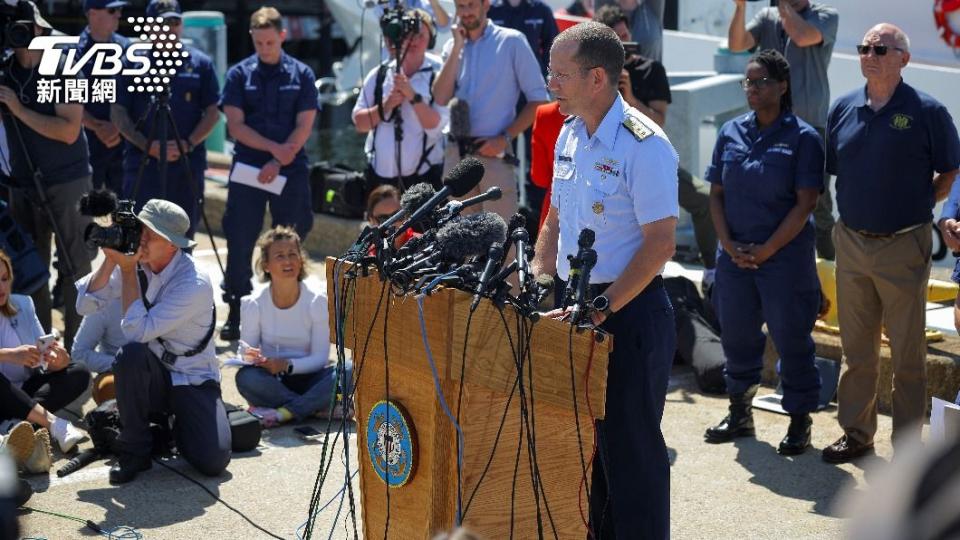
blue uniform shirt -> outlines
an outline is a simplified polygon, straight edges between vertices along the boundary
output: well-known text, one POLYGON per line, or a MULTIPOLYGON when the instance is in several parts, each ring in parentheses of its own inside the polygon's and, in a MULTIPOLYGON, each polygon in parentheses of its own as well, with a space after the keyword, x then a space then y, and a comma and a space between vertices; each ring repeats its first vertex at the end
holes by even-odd
MULTIPOLYGON (((297 113, 317 109, 317 93, 314 74, 310 67, 283 52, 278 65, 271 66, 261 63, 255 53, 229 69, 224 86, 221 106, 234 106, 244 111, 245 124, 262 136, 276 142, 285 142, 295 128, 297 113)), ((252 149, 237 141, 235 148, 235 160, 256 167, 261 167, 271 160, 270 152, 252 149)), ((302 147, 293 162, 286 167, 307 167, 307 156, 302 147)))
MULTIPOLYGON (((710 164, 705 172, 705 180, 723 186, 725 216, 733 241, 748 243, 763 243, 773 234, 796 204, 796 190, 803 188, 823 189, 824 156, 822 139, 814 128, 790 112, 785 112, 769 127, 759 131, 756 121, 756 114, 751 112, 729 121, 721 127, 710 164)), ((808 222, 807 229, 813 225, 808 222)))
POLYGON ((559 232, 557 272, 561 279, 568 280, 569 270, 567 255, 575 255, 578 248, 577 241, 582 228, 590 228, 596 233, 593 247, 599 258, 591 273, 591 283, 607 283, 616 281, 643 243, 642 226, 665 218, 678 216, 678 155, 660 127, 624 102, 619 94, 592 137, 588 136, 582 119, 572 117, 563 125, 555 149, 554 176, 551 204, 559 213, 559 232), (629 130, 625 122, 634 127, 629 130))
POLYGON ((833 105, 828 118, 826 163, 828 172, 836 176, 837 202, 841 221, 851 229, 883 234, 888 234, 931 220, 935 196, 932 181, 934 174, 952 171, 960 167, 960 144, 952 118, 944 106, 934 99, 901 81, 889 102, 880 111, 874 112, 866 103, 866 87, 842 95, 833 105))
MULTIPOLYGON (((211 59, 204 53, 194 47, 184 46, 189 55, 170 82, 171 94, 169 103, 173 118, 181 139, 186 140, 201 120, 204 110, 209 106, 219 102, 219 86, 211 59)), ((117 103, 125 107, 128 115, 143 135, 150 136, 150 129, 153 124, 154 111, 146 115, 151 108, 151 94, 127 91, 130 77, 125 77, 123 82, 117 87, 117 103)), ((136 173, 142 154, 141 150, 127 142, 125 151, 124 168, 127 173, 131 172, 136 173)), ((205 146, 202 142, 188 156, 192 171, 201 171, 206 168, 206 153, 205 146)), ((150 157, 144 174, 157 174, 157 160, 150 157)), ((168 140, 172 141, 174 137, 173 129, 168 127, 168 140)), ((159 124, 153 138, 159 138, 159 124)))
MULTIPOLYGON (((93 131, 85 128, 89 151, 89 157, 92 164, 104 163, 118 157, 123 149, 123 143, 111 148, 106 148, 93 131)), ((85 111, 96 119, 103 120, 110 120, 110 103, 95 103, 89 100, 84 105, 85 111)), ((88 27, 80 34, 77 45, 78 55, 82 57, 97 42, 93 40, 88 27)), ((129 39, 114 32, 108 42, 118 44, 126 51, 130 43, 129 39)), ((82 71, 89 81, 91 91, 94 78, 90 76, 94 66, 94 62, 89 62, 83 66, 82 71)), ((110 79, 110 77, 97 77, 97 79, 110 79)))
MULTIPOLYGON (((490 137, 502 134, 516 116, 515 107, 521 92, 528 101, 545 101, 549 99, 544 79, 540 72, 540 67, 525 37, 518 31, 498 26, 489 20, 481 37, 475 41, 468 40, 463 48, 460 69, 456 81, 455 96, 469 104, 471 133, 472 137, 490 137)), ((451 38, 443 48, 443 60, 448 58, 453 46, 451 38)))
POLYGON ((549 52, 553 41, 558 33, 558 28, 552 10, 540 0, 521 0, 518 6, 514 7, 506 0, 501 0, 491 5, 487 15, 489 19, 499 26, 518 30, 524 34, 541 67, 541 74, 545 77, 549 60, 549 52))

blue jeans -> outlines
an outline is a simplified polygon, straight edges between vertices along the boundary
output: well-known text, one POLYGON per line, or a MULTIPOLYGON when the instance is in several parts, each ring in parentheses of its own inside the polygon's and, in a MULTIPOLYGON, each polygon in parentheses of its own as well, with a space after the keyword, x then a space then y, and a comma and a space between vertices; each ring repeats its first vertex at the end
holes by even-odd
MULTIPOLYGON (((331 399, 337 380, 336 366, 327 366, 314 373, 287 375, 278 378, 262 368, 254 366, 245 366, 239 370, 236 376, 236 384, 241 395, 253 406, 275 408, 283 407, 290 411, 297 420, 310 416, 319 411, 329 410, 332 404, 331 399)), ((352 362, 347 361, 345 365, 346 375, 345 394, 349 394, 352 383, 352 362)))

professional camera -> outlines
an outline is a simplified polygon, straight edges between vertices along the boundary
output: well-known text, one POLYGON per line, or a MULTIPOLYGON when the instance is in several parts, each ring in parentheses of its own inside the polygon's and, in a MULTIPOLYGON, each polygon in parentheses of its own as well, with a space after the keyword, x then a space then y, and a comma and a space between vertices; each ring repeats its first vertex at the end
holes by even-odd
POLYGON ((34 36, 34 9, 26 0, 19 0, 13 6, 6 1, 0 2, 0 40, 4 48, 27 48, 34 36))
POLYGON ((411 12, 403 9, 402 4, 394 8, 386 9, 381 17, 380 22, 381 31, 386 38, 396 45, 400 44, 409 37, 417 34, 420 29, 421 19, 411 12))
POLYGON ((84 233, 84 241, 91 248, 99 247, 112 249, 130 255, 135 253, 139 249, 142 225, 133 211, 135 202, 131 200, 117 200, 116 195, 107 189, 93 190, 83 195, 80 200, 80 213, 94 218, 94 222, 88 225, 84 233))

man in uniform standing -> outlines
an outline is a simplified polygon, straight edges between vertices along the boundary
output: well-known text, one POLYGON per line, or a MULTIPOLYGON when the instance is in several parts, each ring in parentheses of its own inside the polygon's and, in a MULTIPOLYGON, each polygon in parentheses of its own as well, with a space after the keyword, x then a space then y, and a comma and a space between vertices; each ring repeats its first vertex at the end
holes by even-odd
POLYGON ((558 274, 560 284, 570 276, 567 255, 576 254, 578 236, 584 227, 595 231, 597 262, 590 275, 593 323, 613 334, 616 342, 608 367, 605 419, 597 422, 598 453, 593 465, 590 500, 591 527, 595 539, 669 537, 669 462, 660 424, 675 345, 673 312, 659 273, 675 251, 674 233, 678 215, 677 154, 660 127, 624 102, 617 89, 624 62, 623 46, 613 29, 592 21, 573 27, 559 34, 551 50, 549 85, 563 114, 569 115, 556 144, 553 189, 550 208, 539 236, 533 268, 535 274, 558 274))
MULTIPOLYGON (((84 105, 83 122, 87 140, 94 188, 106 188, 116 193, 122 193, 123 185, 123 140, 119 131, 110 119, 110 104, 90 101, 84 105)), ((88 24, 80 36, 77 48, 81 57, 93 46, 100 43, 113 43, 119 45, 125 50, 130 44, 129 39, 117 33, 123 9, 127 2, 120 0, 85 0, 84 9, 88 24)), ((87 62, 82 69, 86 77, 90 80, 94 62, 87 62)))
POLYGON ((866 85, 839 98, 831 108, 827 126, 826 171, 837 176, 837 197, 840 219, 833 232, 837 250, 837 302, 844 363, 838 390, 838 420, 845 434, 821 453, 825 462, 844 464, 872 450, 877 426, 877 390, 882 329, 889 336, 893 374, 893 436, 895 444, 919 442, 927 405, 925 314, 927 286, 931 267, 932 235, 930 223, 935 202, 946 197, 960 169, 960 143, 952 117, 942 104, 904 82, 901 75, 910 59, 909 40, 902 30, 890 24, 880 24, 869 30, 857 48, 866 85))
MULTIPOLYGON (((180 37, 183 30, 181 8, 177 0, 152 0, 146 10, 147 17, 160 17, 175 37, 174 41, 167 41, 159 33, 157 43, 166 53, 173 50, 186 52, 186 57, 170 61, 182 63, 177 66, 169 84, 169 105, 176 131, 168 124, 166 141, 155 140, 160 134, 160 122, 167 122, 166 116, 159 114, 159 103, 154 103, 149 93, 129 91, 130 82, 129 77, 117 87, 117 103, 111 106, 111 119, 128 142, 124 155, 124 194, 127 199, 135 196, 138 210, 148 200, 155 198, 169 200, 186 211, 190 219, 190 226, 186 236, 192 240, 200 217, 206 156, 204 141, 212 131, 218 120, 219 86, 211 59, 198 49, 180 44, 180 37), (165 178, 159 176, 160 144, 165 144, 167 165, 165 178), (141 177, 138 171, 144 151, 149 155, 141 177), (185 151, 189 164, 189 171, 181 159, 181 148, 185 151), (152 132, 154 139, 147 141, 152 132)), ((153 61, 157 63, 159 51, 155 50, 153 61)))
POLYGON ((317 93, 314 74, 309 67, 284 52, 282 47, 286 34, 280 12, 273 7, 263 7, 253 13, 250 20, 250 33, 256 53, 232 67, 227 73, 222 102, 229 132, 236 141, 234 168, 243 165, 259 168, 258 181, 265 185, 275 182, 279 174, 287 178, 280 195, 231 181, 223 222, 228 248, 224 298, 230 307, 229 317, 221 330, 221 339, 239 340, 240 298, 252 292, 252 253, 262 227, 265 208, 269 202, 273 226, 286 225, 294 227, 303 241, 313 225, 308 161, 303 147, 310 135, 316 114, 317 93))

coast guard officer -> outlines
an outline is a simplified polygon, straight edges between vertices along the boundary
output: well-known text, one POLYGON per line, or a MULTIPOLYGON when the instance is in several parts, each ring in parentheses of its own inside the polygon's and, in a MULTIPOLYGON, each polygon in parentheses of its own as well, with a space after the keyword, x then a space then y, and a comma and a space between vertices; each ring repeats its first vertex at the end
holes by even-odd
MULTIPOLYGON (((123 140, 115 125, 110 120, 110 104, 89 100, 84 105, 83 124, 86 134, 94 188, 107 188, 118 194, 122 193, 123 183, 123 140)), ((123 7, 128 4, 124 0, 84 0, 84 9, 88 24, 79 37, 77 47, 79 56, 85 55, 90 48, 99 43, 114 43, 126 50, 130 43, 129 39, 117 33, 123 7)), ((94 66, 94 62, 87 62, 81 69, 89 81, 94 66)), ((97 77, 102 80, 107 78, 97 77)))
POLYGON ((784 392, 783 407, 792 417, 788 431, 777 450, 782 455, 802 454, 810 444, 812 419, 809 414, 817 409, 821 381, 815 362, 815 345, 811 335, 820 306, 820 289, 815 260, 816 229, 810 218, 823 185, 824 152, 822 140, 814 128, 792 113, 790 66, 781 53, 769 49, 756 54, 747 65, 743 85, 751 112, 722 125, 706 178, 711 184, 711 213, 723 250, 718 259, 713 301, 723 329, 721 341, 726 358, 725 371, 731 413, 716 426, 706 430, 705 441, 713 443, 728 442, 739 436, 751 436, 755 433, 751 403, 760 382, 766 339, 761 327, 765 321, 781 358, 780 369, 784 392))
POLYGON ((590 281, 593 296, 593 322, 614 335, 616 345, 609 359, 605 419, 597 422, 598 452, 594 462, 590 500, 591 527, 594 539, 665 538, 669 536, 669 460, 660 425, 675 346, 673 311, 659 273, 675 251, 674 233, 678 214, 678 155, 663 132, 654 122, 625 103, 617 90, 624 61, 624 49, 615 32, 603 24, 586 21, 560 33, 551 47, 549 85, 563 114, 569 115, 556 144, 553 189, 550 208, 539 235, 533 267, 535 274, 556 273, 562 281, 569 277, 568 255, 576 253, 579 232, 586 227, 595 231, 597 259, 590 281))
MULTIPOLYGON (((156 44, 164 51, 186 51, 187 57, 183 58, 169 84, 169 105, 180 141, 176 141, 174 128, 168 125, 166 148, 167 166, 165 179, 159 176, 160 141, 156 140, 160 131, 160 121, 167 121, 164 117, 156 114, 158 107, 152 102, 150 93, 128 91, 132 84, 130 76, 117 85, 117 103, 111 107, 111 118, 127 142, 124 154, 124 196, 129 199, 135 195, 137 210, 147 201, 156 198, 168 200, 185 210, 190 218, 190 226, 186 236, 192 239, 200 216, 206 163, 206 151, 204 143, 218 121, 219 86, 211 59, 198 49, 179 43, 183 28, 181 8, 177 0, 151 0, 146 9, 147 17, 161 17, 175 39, 169 41, 159 33, 156 44), (186 151, 189 164, 189 177, 193 183, 192 187, 187 182, 187 172, 180 158, 180 147, 186 151), (145 151, 149 156, 141 176, 138 180, 140 162, 145 151), (152 133, 154 138, 147 147, 148 136, 152 133)), ((159 62, 155 55, 152 62, 159 62)))
POLYGON ((313 222, 307 156, 303 147, 310 135, 316 114, 317 96, 314 74, 309 67, 283 52, 282 45, 286 36, 281 13, 273 7, 263 7, 253 13, 250 20, 250 33, 256 53, 229 69, 226 79, 222 102, 229 132, 236 140, 234 169, 241 163, 259 169, 257 181, 266 185, 275 181, 278 175, 286 176, 286 183, 279 195, 244 184, 230 182, 223 223, 228 247, 224 299, 230 307, 229 317, 221 330, 221 339, 239 340, 240 298, 252 292, 252 257, 256 241, 261 231, 265 208, 269 202, 273 227, 284 225, 294 227, 303 242, 311 229, 313 222))

